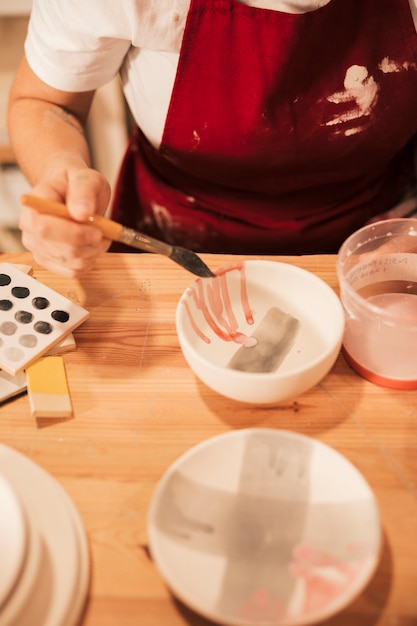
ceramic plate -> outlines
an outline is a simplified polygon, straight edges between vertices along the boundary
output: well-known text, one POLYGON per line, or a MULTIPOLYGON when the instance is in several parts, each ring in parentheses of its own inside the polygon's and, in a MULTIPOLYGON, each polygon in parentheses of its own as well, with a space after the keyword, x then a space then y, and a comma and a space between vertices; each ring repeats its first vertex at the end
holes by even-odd
POLYGON ((0 445, 0 470, 8 479, 18 495, 34 533, 32 547, 35 551, 40 548, 40 557, 37 562, 36 575, 25 587, 23 594, 20 580, 0 616, 0 626, 25 626, 29 623, 33 626, 75 626, 79 618, 86 596, 89 579, 89 561, 86 537, 78 513, 73 504, 59 483, 40 467, 23 455, 5 446, 0 445))
POLYGON ((374 572, 378 561, 381 539, 379 515, 372 491, 358 470, 346 459, 331 448, 316 440, 290 432, 270 429, 245 429, 211 438, 191 449, 174 463, 161 480, 152 499, 149 517, 149 533, 150 547, 157 566, 173 593, 193 610, 218 623, 235 626, 266 626, 311 624, 325 619, 347 606, 363 589, 374 572))
POLYGON ((0 607, 4 604, 14 585, 20 574, 27 546, 27 537, 25 520, 21 506, 9 482, 0 474, 0 607))
POLYGON ((42 564, 43 554, 43 545, 39 528, 36 523, 30 523, 27 519, 27 548, 20 574, 16 582, 12 592, 7 599, 6 603, 1 607, 0 616, 0 626, 20 626, 20 616, 25 613, 24 608, 30 600, 36 586, 42 564))

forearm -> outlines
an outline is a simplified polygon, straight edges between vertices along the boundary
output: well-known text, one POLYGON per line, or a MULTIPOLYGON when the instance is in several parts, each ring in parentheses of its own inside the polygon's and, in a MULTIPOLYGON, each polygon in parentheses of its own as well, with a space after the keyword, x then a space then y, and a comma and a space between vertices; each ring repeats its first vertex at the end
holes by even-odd
POLYGON ((90 163, 89 149, 81 122, 72 114, 59 105, 40 100, 28 98, 19 98, 10 103, 9 114, 9 132, 11 144, 22 171, 32 185, 36 185, 41 180, 51 180, 63 176, 66 168, 89 167, 90 163))
POLYGON ((22 231, 22 244, 32 253, 35 260, 46 268, 68 276, 76 276, 91 268, 97 256, 107 249, 110 242, 104 239, 99 229, 89 224, 87 219, 92 215, 105 213, 110 197, 110 185, 101 173, 90 167, 89 149, 83 130, 88 116, 94 92, 67 92, 56 89, 41 80, 32 70, 24 57, 15 76, 9 96, 8 125, 11 142, 21 169, 33 187, 33 193, 42 197, 65 202, 73 219, 69 220, 42 214, 23 206, 19 219, 19 225, 22 231))
POLYGON ((90 165, 89 148, 83 131, 95 92, 82 92, 74 93, 57 90, 43 82, 32 70, 24 56, 17 70, 10 92, 8 111, 8 127, 11 144, 23 173, 32 185, 59 179, 70 168, 84 168, 90 165))

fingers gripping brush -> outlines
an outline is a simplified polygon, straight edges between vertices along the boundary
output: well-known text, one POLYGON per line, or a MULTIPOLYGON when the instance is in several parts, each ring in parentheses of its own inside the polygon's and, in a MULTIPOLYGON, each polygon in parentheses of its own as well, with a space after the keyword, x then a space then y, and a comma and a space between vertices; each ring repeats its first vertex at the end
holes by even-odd
MULTIPOLYGON (((160 254, 169 258, 193 274, 200 277, 214 277, 215 275, 201 259, 197 254, 190 250, 179 246, 168 244, 106 218, 99 215, 92 215, 86 222, 100 229, 103 235, 110 240, 120 242, 137 249, 147 252, 160 254)), ((22 204, 38 212, 74 221, 65 204, 52 201, 25 193, 21 198, 22 204)))

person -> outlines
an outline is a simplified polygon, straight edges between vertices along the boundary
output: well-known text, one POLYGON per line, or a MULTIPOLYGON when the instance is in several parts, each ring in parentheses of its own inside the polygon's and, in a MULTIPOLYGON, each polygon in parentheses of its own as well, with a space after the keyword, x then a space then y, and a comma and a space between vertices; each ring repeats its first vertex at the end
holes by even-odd
POLYGON ((95 212, 102 214, 109 208, 110 184, 92 167, 84 129, 95 91, 119 74, 135 124, 115 187, 110 212, 112 219, 157 238, 201 252, 244 254, 290 254, 335 253, 351 232, 392 210, 397 215, 415 208, 414 138, 417 130, 417 0, 161 0, 72 0, 34 0, 23 57, 11 88, 9 106, 9 133, 17 159, 35 194, 66 203, 74 221, 39 214, 25 207, 20 218, 23 244, 44 267, 67 276, 77 276, 93 267, 96 258, 111 245, 86 219, 95 212))

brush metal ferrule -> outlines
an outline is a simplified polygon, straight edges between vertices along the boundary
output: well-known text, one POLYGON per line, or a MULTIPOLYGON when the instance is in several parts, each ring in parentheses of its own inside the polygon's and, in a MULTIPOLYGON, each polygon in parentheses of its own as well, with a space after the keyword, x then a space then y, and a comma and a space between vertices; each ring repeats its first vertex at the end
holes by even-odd
POLYGON ((172 251, 172 246, 161 241, 152 238, 127 227, 123 227, 119 236, 119 241, 128 245, 147 252, 162 254, 169 257, 172 251))

